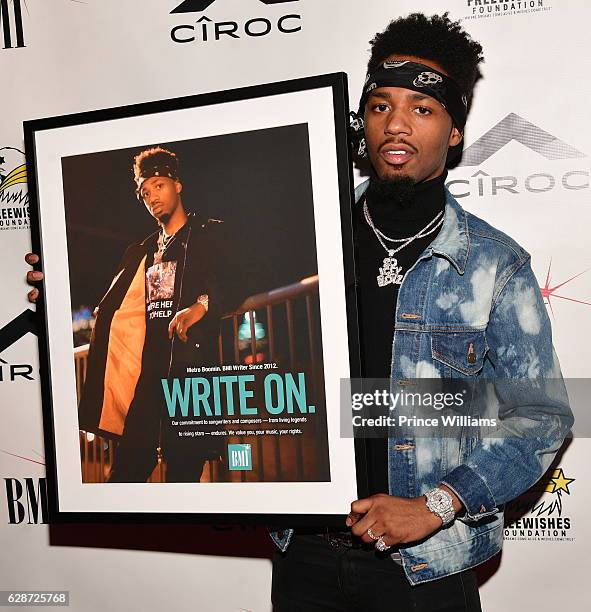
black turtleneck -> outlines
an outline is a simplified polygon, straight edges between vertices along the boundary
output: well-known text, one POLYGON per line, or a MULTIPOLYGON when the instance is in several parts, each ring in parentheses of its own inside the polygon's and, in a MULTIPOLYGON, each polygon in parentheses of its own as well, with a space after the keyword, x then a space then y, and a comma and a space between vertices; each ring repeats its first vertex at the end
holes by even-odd
MULTIPOLYGON (((378 241, 375 234, 364 218, 362 198, 356 205, 354 217, 356 252, 357 257, 356 264, 359 285, 358 300, 363 376, 369 378, 390 378, 392 343, 395 324, 395 314, 399 285, 378 286, 377 277, 387 253, 378 241)), ((367 203, 374 225, 390 238, 404 238, 413 236, 426 226, 445 206, 444 187, 447 173, 415 186, 414 201, 403 203, 391 200, 373 200, 368 196, 367 203)), ((387 442, 385 438, 367 440, 366 449, 367 453, 370 494, 388 493, 387 460, 387 442)), ((440 227, 435 232, 414 241, 394 255, 404 274, 414 265, 423 251, 436 237, 440 227)))

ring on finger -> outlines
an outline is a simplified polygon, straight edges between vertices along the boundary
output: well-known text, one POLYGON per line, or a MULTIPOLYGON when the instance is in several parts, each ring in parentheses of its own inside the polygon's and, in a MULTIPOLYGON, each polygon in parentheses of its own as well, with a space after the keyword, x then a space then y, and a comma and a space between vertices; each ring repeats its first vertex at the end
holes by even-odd
POLYGON ((381 536, 376 535, 371 528, 368 528, 366 533, 371 539, 375 541, 379 540, 381 536))
POLYGON ((379 552, 383 552, 390 548, 390 545, 386 544, 384 540, 383 536, 380 536, 375 543, 375 547, 379 552))

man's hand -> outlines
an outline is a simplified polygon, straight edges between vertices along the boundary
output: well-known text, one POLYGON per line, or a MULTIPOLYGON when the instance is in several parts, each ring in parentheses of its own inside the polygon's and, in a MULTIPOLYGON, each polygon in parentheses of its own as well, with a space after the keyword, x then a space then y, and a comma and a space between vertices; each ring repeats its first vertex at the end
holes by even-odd
MULTIPOLYGON (((41 281, 44 277, 43 273, 39 271, 29 271, 26 276, 27 283, 31 285, 39 281, 41 281)), ((35 287, 29 291, 27 295, 29 302, 35 303, 38 298, 39 294, 39 289, 35 287)), ((39 256, 33 253, 29 253, 25 255, 25 260, 28 264, 33 265, 39 262, 39 256)))
MULTIPOLYGON (((388 546, 413 542, 424 539, 439 529, 442 525, 442 520, 427 508, 425 497, 409 498, 396 497, 383 494, 377 494, 370 497, 358 500, 351 504, 351 511, 346 520, 346 525, 350 527, 353 534, 359 536, 365 542, 370 543, 374 541, 366 532, 370 528, 375 536, 383 536, 384 541, 388 546)), ((461 502, 448 488, 439 485, 452 494, 456 513, 461 507, 461 502)))
POLYGON ((187 342, 188 338, 187 333, 190 327, 199 321, 207 312, 204 306, 199 303, 195 303, 195 304, 176 313, 170 322, 168 329, 169 338, 171 339, 176 330, 177 335, 183 342, 187 342))

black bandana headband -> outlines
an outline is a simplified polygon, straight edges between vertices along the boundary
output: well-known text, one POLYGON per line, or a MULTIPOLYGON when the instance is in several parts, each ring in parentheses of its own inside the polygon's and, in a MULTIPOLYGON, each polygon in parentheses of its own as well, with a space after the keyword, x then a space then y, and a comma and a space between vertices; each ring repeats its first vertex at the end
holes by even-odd
POLYGON ((437 100, 446 110, 451 117, 456 128, 463 134, 467 118, 467 99, 455 81, 446 75, 426 65, 405 60, 386 60, 374 72, 367 75, 357 114, 351 112, 351 132, 353 143, 361 156, 365 153, 365 140, 363 136, 363 117, 366 103, 372 91, 380 87, 399 87, 425 94, 437 100))
POLYGON ((134 178, 136 186, 136 195, 139 201, 143 202, 141 195, 142 185, 145 181, 154 176, 163 176, 174 181, 179 181, 178 163, 178 159, 176 155, 165 149, 158 150, 150 151, 150 155, 145 156, 140 163, 134 166, 134 178))

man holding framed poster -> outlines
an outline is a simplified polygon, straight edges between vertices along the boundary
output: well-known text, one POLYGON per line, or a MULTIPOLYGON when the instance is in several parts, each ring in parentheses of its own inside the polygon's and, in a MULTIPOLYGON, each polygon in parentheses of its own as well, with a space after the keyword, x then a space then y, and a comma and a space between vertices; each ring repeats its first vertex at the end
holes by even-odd
POLYGON ((475 84, 480 77, 481 46, 446 15, 429 17, 418 13, 394 20, 374 39, 358 115, 352 118, 359 154, 370 158, 370 179, 357 188, 355 224, 359 303, 364 377, 388 380, 382 388, 398 398, 406 387, 423 394, 425 379, 470 384, 487 411, 492 409, 499 425, 493 437, 483 437, 467 416, 453 435, 425 432, 438 418, 438 409, 423 411, 431 418, 420 420, 412 409, 379 436, 366 439, 370 497, 353 501, 346 524, 350 531, 334 529, 285 530, 271 534, 282 552, 274 556, 273 601, 278 612, 293 610, 403 610, 479 611, 480 602, 473 568, 499 552, 503 537, 503 505, 531 487, 546 472, 573 421, 551 337, 550 322, 526 251, 506 235, 461 208, 445 187, 446 169, 458 158, 475 84), (481 379, 493 379, 498 400, 472 383, 481 379))
MULTIPOLYGON (((396 21, 383 34, 376 37, 360 110, 365 120, 365 140, 374 176, 358 190, 357 236, 366 377, 391 376, 393 382, 425 378, 470 378, 479 375, 514 377, 561 376, 552 348, 549 323, 526 252, 511 239, 462 209, 444 189, 446 160, 460 146, 482 50, 449 18, 414 16, 396 21)), ((319 536, 287 531, 273 534, 283 553, 275 556, 273 598, 278 610, 418 609, 477 610, 479 606, 476 582, 470 569, 499 551, 502 538, 502 505, 529 487, 541 476, 560 445, 573 419, 564 398, 536 397, 537 410, 506 417, 521 433, 526 421, 535 424, 536 437, 514 436, 493 444, 467 436, 443 441, 412 436, 368 444, 371 497, 353 502, 347 524, 359 541, 336 529, 319 536)))
POLYGON ((348 308, 343 260, 336 262, 342 273, 335 274, 335 251, 352 260, 352 246, 345 76, 336 74, 29 122, 25 127, 31 172, 34 239, 42 254, 44 280, 41 310, 45 316, 40 338, 51 519, 132 520, 149 513, 162 519, 243 520, 273 522, 284 516, 321 515, 326 521, 342 521, 342 500, 357 493, 354 443, 339 436, 339 381, 356 373, 356 346, 351 353, 346 333, 348 308), (95 322, 86 305, 100 304, 95 322), (135 158, 134 181, 130 180, 130 161, 135 158), (209 216, 225 220, 205 222, 209 216))

